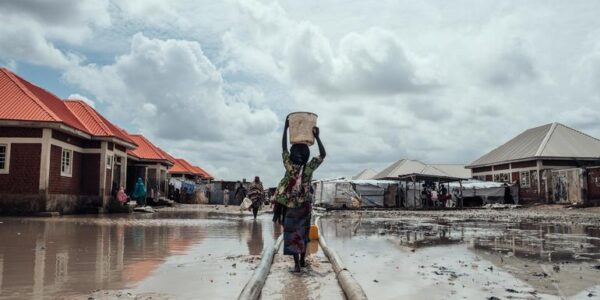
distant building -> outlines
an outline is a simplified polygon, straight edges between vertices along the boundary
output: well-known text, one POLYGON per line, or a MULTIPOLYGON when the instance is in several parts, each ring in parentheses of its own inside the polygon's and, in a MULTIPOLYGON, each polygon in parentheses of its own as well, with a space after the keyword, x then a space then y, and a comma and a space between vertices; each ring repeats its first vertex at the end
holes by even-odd
MULTIPOLYGON (((519 198, 528 201, 551 202, 580 202, 585 198, 596 197, 600 198, 600 179, 595 177, 587 176, 587 168, 600 164, 600 140, 559 123, 552 123, 526 130, 512 139, 484 155, 471 163, 466 167, 471 169, 474 178, 481 180, 519 184, 520 188, 519 198)), ((592 175, 598 172, 594 171, 592 175)))

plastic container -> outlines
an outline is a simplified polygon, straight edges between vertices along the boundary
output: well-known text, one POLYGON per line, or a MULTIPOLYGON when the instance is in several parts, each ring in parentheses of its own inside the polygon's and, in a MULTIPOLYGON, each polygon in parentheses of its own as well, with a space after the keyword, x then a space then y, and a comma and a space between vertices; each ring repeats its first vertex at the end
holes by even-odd
POLYGON ((309 233, 309 240, 318 240, 319 238, 318 226, 314 225, 314 224, 310 226, 309 233))
POLYGON ((316 125, 317 121, 317 115, 313 113, 307 112, 295 112, 288 115, 289 124, 290 144, 306 144, 310 146, 314 144, 315 140, 313 133, 313 129, 316 125))

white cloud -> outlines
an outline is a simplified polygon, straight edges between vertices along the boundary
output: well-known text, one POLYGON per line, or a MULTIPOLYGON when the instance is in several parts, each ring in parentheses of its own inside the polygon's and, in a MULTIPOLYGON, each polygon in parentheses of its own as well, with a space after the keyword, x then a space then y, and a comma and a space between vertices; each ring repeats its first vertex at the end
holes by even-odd
POLYGON ((94 108, 96 107, 95 101, 92 100, 87 97, 84 96, 79 94, 72 94, 68 96, 67 99, 81 100, 88 104, 89 105, 94 108))
POLYGON ((79 63, 81 57, 70 51, 65 51, 56 46, 56 43, 64 43, 78 46, 92 36, 92 32, 95 27, 105 27, 110 25, 110 16, 108 12, 108 1, 102 0, 79 1, 73 0, 46 1, 24 0, 20 1, 0 1, 0 13, 3 17, 3 24, 0 28, 0 59, 17 60, 35 64, 49 66, 55 68, 64 68, 79 63))
POLYGON ((198 160, 202 157, 212 157, 203 151, 195 153, 192 149, 211 149, 216 152, 214 162, 202 160, 203 164, 210 166, 232 176, 245 168, 237 159, 249 158, 249 162, 253 161, 265 152, 264 146, 256 140, 272 134, 277 125, 277 117, 272 111, 256 102, 248 99, 254 95, 245 94, 239 97, 231 97, 224 93, 224 83, 220 73, 205 55, 199 43, 191 41, 151 39, 140 33, 133 36, 129 53, 116 57, 114 63, 109 65, 99 66, 93 64, 70 69, 65 75, 66 80, 77 85, 91 94, 106 107, 109 115, 115 121, 130 122, 150 137, 165 145, 165 149, 176 149, 171 145, 179 145, 189 150, 178 150, 198 160), (233 146, 236 159, 220 157, 224 150, 233 146))
POLYGON ((600 136, 600 125, 593 117, 600 102, 600 61, 598 4, 592 1, 547 3, 533 0, 517 5, 513 3, 466 0, 451 4, 433 0, 416 2, 404 1, 352 2, 332 0, 310 3, 299 1, 193 1, 189 0, 159 1, 89 1, 57 3, 58 11, 47 5, 32 6, 33 0, 0 4, 0 10, 11 25, 0 27, 0 60, 9 63, 28 62, 66 70, 65 81, 94 98, 98 108, 118 124, 129 124, 175 155, 187 158, 227 179, 260 175, 273 185, 282 174, 279 144, 284 115, 293 110, 316 111, 329 157, 316 176, 325 177, 351 175, 367 167, 381 168, 399 158, 413 158, 433 162, 468 162, 527 128, 556 120, 600 136))

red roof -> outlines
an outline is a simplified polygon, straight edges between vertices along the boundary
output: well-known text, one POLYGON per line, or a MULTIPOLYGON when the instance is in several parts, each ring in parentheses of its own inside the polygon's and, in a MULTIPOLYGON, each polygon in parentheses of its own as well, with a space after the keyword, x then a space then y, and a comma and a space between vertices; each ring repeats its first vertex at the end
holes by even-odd
POLYGON ((147 160, 151 160, 165 162, 171 164, 170 158, 164 155, 165 152, 153 144, 141 134, 128 134, 129 138, 135 142, 139 146, 135 149, 131 149, 127 150, 127 154, 140 159, 147 160))
POLYGON ((134 145, 136 143, 119 128, 106 119, 101 115, 97 111, 82 100, 65 100, 64 102, 71 111, 83 125, 87 130, 90 133, 95 136, 109 137, 113 137, 134 145))
POLYGON ((174 166, 169 169, 169 173, 189 174, 196 175, 200 176, 204 178, 214 179, 210 174, 201 168, 197 166, 192 165, 184 159, 175 159, 176 162, 175 162, 174 166))
POLYGON ((6 120, 27 121, 50 122, 62 123, 78 130, 89 133, 77 118, 67 107, 61 99, 49 92, 27 81, 5 68, 0 68, 0 119, 6 120))
POLYGON ((210 174, 200 167, 196 166, 193 166, 194 169, 197 174, 199 174, 203 177, 205 178, 214 179, 210 174))
POLYGON ((195 174, 194 170, 193 170, 191 165, 188 162, 183 159, 175 159, 175 164, 169 169, 169 173, 178 173, 191 174, 195 174))

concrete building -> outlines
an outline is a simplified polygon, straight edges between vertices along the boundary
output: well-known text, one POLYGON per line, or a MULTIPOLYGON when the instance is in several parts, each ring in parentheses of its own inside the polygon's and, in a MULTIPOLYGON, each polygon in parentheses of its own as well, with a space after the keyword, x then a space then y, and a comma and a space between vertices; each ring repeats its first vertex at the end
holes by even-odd
POLYGON ((520 186, 519 198, 525 202, 567 202, 571 203, 584 202, 594 198, 600 199, 600 179, 593 176, 600 175, 600 171, 596 168, 589 168, 600 164, 600 140, 574 129, 558 123, 552 123, 526 130, 512 139, 484 155, 471 163, 466 167, 471 169, 474 178, 482 180, 499 182, 516 183, 520 186))
POLYGON ((142 178, 147 189, 149 198, 159 198, 158 194, 153 194, 157 192, 162 196, 166 196, 168 189, 168 179, 167 174, 169 169, 174 165, 174 161, 170 159, 169 155, 140 134, 128 134, 129 138, 136 143, 139 147, 127 150, 128 164, 127 172, 128 182, 126 190, 130 195, 133 191, 137 178, 142 178))
POLYGON ((59 212, 64 213, 87 212, 97 212, 99 208, 106 208, 110 199, 111 185, 114 180, 125 183, 126 151, 135 148, 136 144, 126 136, 114 125, 100 115, 91 107, 82 101, 63 101, 51 93, 23 79, 5 68, 0 68, 0 214, 11 214, 41 212, 59 212))

